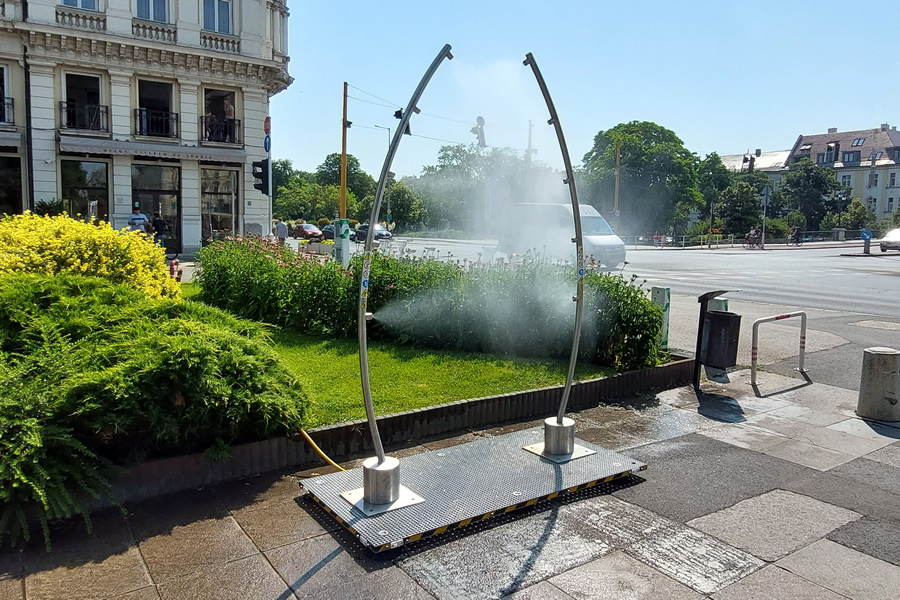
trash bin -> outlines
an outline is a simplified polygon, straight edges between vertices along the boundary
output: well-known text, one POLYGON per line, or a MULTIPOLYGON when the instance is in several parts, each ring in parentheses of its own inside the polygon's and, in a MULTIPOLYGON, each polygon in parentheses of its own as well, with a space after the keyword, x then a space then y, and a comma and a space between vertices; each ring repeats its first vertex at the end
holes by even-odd
POLYGON ((846 228, 832 228, 833 236, 833 241, 845 241, 846 237, 846 228))
POLYGON ((700 350, 700 362, 707 366, 723 370, 736 365, 740 328, 741 315, 735 313, 719 311, 707 311, 704 320, 703 334, 700 350))

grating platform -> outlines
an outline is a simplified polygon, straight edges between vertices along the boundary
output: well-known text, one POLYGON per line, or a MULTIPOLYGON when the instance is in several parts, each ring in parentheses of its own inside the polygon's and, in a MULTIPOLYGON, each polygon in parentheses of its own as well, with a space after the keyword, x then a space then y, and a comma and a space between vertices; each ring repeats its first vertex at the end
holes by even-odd
POLYGON ((543 442, 543 428, 539 427, 444 449, 432 451, 401 459, 400 468, 401 483, 425 501, 372 516, 367 516, 341 496, 342 492, 359 488, 363 485, 362 467, 304 480, 301 484, 322 507, 372 551, 379 552, 489 518, 496 514, 506 513, 533 505, 538 502, 616 479, 647 468, 646 464, 580 440, 578 444, 596 453, 560 464, 525 450, 523 447, 543 442))

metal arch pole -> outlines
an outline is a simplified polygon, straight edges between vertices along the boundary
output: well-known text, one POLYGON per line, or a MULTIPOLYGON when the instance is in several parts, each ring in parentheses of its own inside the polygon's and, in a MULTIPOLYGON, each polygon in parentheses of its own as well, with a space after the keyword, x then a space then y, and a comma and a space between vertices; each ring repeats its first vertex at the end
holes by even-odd
POLYGON ((368 423, 379 464, 385 462, 385 455, 381 438, 379 434, 371 395, 367 348, 366 319, 373 241, 375 237, 375 228, 392 161, 413 112, 418 112, 416 106, 425 88, 444 58, 452 59, 451 47, 448 43, 440 51, 426 72, 412 96, 393 137, 383 164, 369 221, 369 231, 366 236, 364 259, 359 298, 358 325, 362 387, 368 423))
POLYGON ((582 229, 574 175, 564 136, 555 107, 539 68, 531 53, 527 53, 523 64, 531 67, 551 116, 548 123, 554 126, 559 143, 566 172, 566 178, 564 182, 568 185, 572 204, 575 227, 575 236, 572 240, 576 245, 578 277, 576 297, 575 324, 568 374, 557 416, 557 423, 562 425, 570 393, 576 367, 582 323, 584 292, 584 263, 582 229))

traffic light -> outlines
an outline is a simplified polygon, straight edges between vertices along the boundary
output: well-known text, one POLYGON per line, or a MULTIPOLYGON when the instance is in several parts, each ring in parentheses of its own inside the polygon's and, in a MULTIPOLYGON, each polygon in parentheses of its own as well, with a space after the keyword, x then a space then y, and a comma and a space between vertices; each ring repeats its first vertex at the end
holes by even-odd
POLYGON ((483 130, 485 122, 483 118, 480 116, 477 117, 476 126, 471 129, 470 132, 476 135, 478 142, 478 146, 482 147, 486 147, 484 135, 484 130, 483 130))
POLYGON ((258 190, 263 194, 267 196, 269 195, 269 159, 252 162, 252 172, 253 176, 256 180, 253 187, 258 190))
MULTIPOLYGON (((394 117, 399 120, 403 119, 402 109, 399 109, 394 113, 394 117)), ((404 133, 406 135, 411 135, 411 132, 409 123, 407 123, 404 133)))

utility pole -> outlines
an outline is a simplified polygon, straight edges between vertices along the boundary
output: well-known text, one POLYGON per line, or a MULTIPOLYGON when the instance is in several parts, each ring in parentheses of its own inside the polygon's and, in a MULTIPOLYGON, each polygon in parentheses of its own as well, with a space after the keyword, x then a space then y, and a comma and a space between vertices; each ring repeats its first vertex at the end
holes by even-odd
POLYGON ((336 257, 344 268, 348 266, 350 257, 349 236, 349 221, 347 217, 347 204, 346 200, 347 184, 347 131, 350 126, 347 115, 348 84, 344 81, 343 86, 342 136, 342 145, 340 167, 339 220, 335 227, 336 257))

